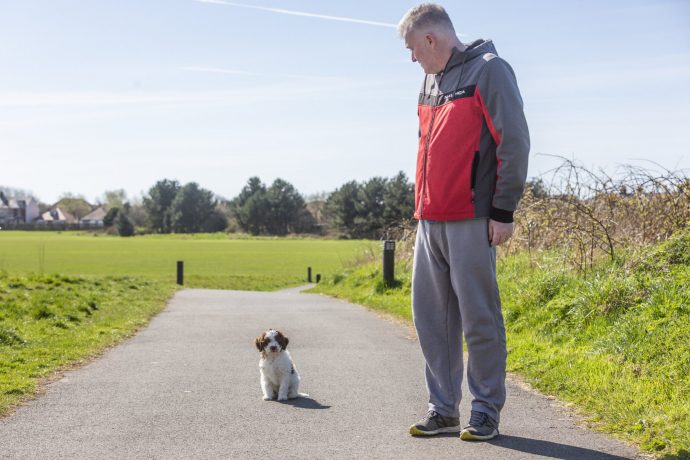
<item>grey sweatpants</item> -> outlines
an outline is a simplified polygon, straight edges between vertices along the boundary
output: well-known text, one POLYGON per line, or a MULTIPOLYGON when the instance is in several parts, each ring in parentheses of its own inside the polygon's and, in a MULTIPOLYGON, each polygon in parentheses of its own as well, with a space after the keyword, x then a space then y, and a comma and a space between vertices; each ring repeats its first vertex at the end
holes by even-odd
POLYGON ((444 416, 458 417, 463 375, 463 332, 468 351, 467 377, 470 391, 473 396, 472 409, 487 413, 496 421, 500 422, 500 412, 505 402, 506 337, 496 276, 496 251, 488 243, 488 218, 430 223, 420 220, 415 246, 412 285, 412 307, 414 322, 426 364, 426 383, 429 396, 429 408, 444 416))

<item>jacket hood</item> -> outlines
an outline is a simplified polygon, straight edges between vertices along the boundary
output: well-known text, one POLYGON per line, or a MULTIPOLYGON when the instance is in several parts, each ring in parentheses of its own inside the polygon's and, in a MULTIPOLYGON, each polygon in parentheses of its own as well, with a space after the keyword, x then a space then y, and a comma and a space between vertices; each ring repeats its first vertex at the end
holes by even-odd
POLYGON ((478 39, 469 43, 465 43, 466 49, 465 51, 460 51, 455 47, 454 47, 450 58, 443 73, 446 73, 454 67, 460 65, 464 62, 466 63, 469 61, 486 53, 492 53, 498 55, 495 47, 491 39, 483 40, 485 39, 478 39))

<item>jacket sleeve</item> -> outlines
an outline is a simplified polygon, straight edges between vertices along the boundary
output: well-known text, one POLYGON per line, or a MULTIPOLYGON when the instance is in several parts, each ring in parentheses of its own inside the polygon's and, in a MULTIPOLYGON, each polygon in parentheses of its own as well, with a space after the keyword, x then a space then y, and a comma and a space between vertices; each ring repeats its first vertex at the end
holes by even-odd
POLYGON ((529 132, 523 109, 523 103, 514 72, 508 63, 495 55, 486 64, 477 82, 480 103, 489 129, 497 145, 498 175, 490 216, 495 221, 508 223, 513 221, 513 213, 516 209, 520 198, 523 192, 526 179, 530 146, 529 132))

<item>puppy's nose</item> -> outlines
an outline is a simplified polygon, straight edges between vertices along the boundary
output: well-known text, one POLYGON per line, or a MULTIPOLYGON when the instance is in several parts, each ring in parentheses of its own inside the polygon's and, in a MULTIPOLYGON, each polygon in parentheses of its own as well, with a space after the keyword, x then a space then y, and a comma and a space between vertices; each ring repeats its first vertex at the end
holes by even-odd
POLYGON ((270 349, 272 351, 276 351, 277 349, 277 347, 275 346, 271 346, 270 349))

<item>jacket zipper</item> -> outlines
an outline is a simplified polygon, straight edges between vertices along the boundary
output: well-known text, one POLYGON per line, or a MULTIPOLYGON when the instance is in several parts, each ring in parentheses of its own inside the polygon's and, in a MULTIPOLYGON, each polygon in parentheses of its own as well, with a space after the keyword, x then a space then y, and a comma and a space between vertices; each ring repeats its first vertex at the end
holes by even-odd
MULTIPOLYGON (((425 193, 426 183, 427 161, 428 152, 430 143, 430 139, 433 127, 436 111, 438 106, 437 103, 434 107, 432 114, 432 118, 430 124, 425 151, 424 161, 423 182, 422 192, 420 204, 420 220, 423 220, 423 205, 425 193)), ((440 94, 442 94, 440 88, 444 73, 441 71, 438 86, 438 90, 440 94)))
POLYGON ((471 176, 471 202, 474 203, 475 199, 475 193, 476 181, 479 164, 479 151, 476 151, 474 155, 472 163, 471 176))

